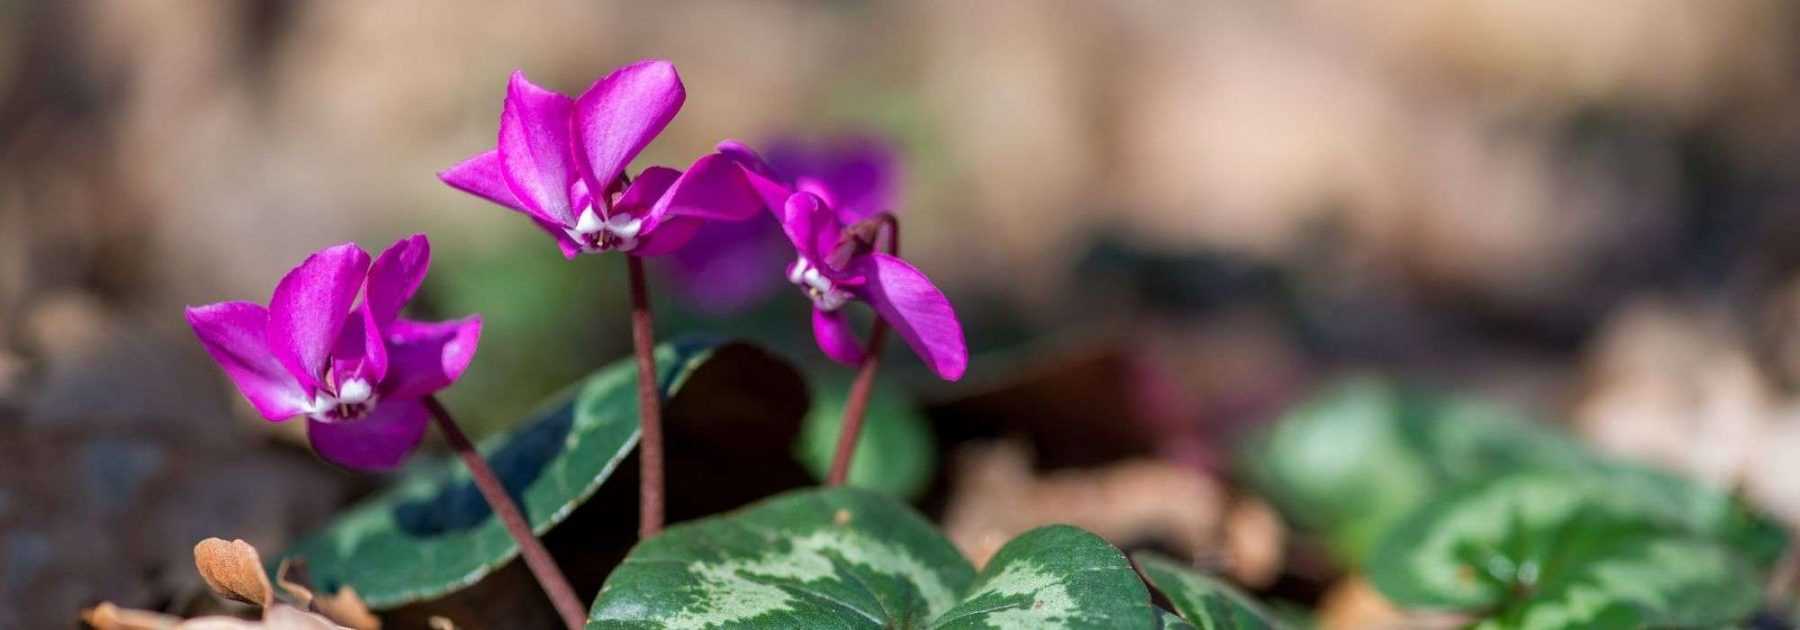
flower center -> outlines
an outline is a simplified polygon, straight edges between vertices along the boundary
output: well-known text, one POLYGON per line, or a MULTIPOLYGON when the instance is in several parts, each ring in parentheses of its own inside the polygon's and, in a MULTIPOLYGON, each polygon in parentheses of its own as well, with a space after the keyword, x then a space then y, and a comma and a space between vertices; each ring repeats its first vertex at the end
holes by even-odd
POLYGON ((805 258, 800 256, 788 269, 788 279, 802 290, 812 301, 817 309, 828 312, 836 311, 855 297, 849 292, 835 287, 834 283, 805 258))
POLYGON ((326 388, 320 388, 306 408, 306 414, 313 419, 323 422, 338 422, 359 419, 365 416, 374 409, 378 398, 369 382, 360 378, 352 378, 338 385, 337 391, 333 392, 326 388))
POLYGON ((643 220, 622 213, 603 219, 591 206, 583 210, 575 228, 565 228, 565 232, 578 243, 584 252, 595 253, 613 250, 629 252, 639 244, 637 238, 642 228, 643 220))

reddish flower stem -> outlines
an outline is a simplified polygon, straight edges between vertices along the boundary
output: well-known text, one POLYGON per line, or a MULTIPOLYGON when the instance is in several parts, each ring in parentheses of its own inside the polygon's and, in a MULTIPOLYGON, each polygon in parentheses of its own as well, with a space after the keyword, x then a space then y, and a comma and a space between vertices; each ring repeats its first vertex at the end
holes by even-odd
POLYGON ((829 486, 841 486, 846 482, 853 455, 856 449, 879 364, 881 344, 886 331, 885 322, 877 318, 872 326, 864 357, 852 386, 844 411, 840 435, 833 461, 825 483, 829 486))
MULTIPOLYGON (((882 346, 887 328, 884 321, 877 317, 871 327, 863 358, 847 399, 834 458, 826 479, 826 486, 840 486, 846 483, 853 457, 859 440, 874 382, 879 366, 882 346)), ((881 213, 863 223, 878 232, 872 236, 878 249, 885 249, 890 255, 898 255, 900 238, 897 219, 890 213, 881 213), (885 243, 880 242, 882 234, 888 236, 885 243)))
POLYGON ((640 420, 640 540, 649 538, 661 531, 664 521, 664 456, 660 410, 660 398, 655 371, 653 326, 642 260, 636 256, 627 256, 632 304, 631 320, 637 367, 640 420))
POLYGON ((520 548, 521 556, 569 630, 580 630, 585 626, 587 613, 569 583, 539 539, 535 535, 520 509, 507 492, 500 480, 461 430, 446 408, 433 396, 427 396, 425 402, 446 440, 468 469, 478 490, 520 548))

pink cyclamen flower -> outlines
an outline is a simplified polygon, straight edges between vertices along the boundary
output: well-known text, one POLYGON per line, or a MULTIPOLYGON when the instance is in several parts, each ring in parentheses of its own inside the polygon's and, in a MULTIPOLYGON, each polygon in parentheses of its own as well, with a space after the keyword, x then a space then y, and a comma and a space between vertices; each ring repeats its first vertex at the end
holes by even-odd
POLYGON ((429 241, 421 233, 398 241, 373 260, 352 242, 316 251, 279 281, 267 308, 250 302, 225 302, 186 309, 187 319, 205 348, 262 416, 276 423, 301 414, 308 418, 308 436, 316 451, 327 460, 349 468, 375 470, 394 468, 420 442, 430 418, 423 398, 452 384, 466 370, 477 348, 481 327, 479 315, 446 322, 419 322, 397 316, 422 283, 430 263, 429 241))
POLYGON ((847 233, 862 218, 843 214, 801 180, 793 189, 782 182, 759 156, 743 144, 727 140, 718 149, 739 165, 762 201, 777 217, 797 256, 787 270, 787 278, 814 303, 812 322, 817 343, 828 358, 852 365, 862 360, 864 351, 843 308, 853 301, 866 302, 941 379, 956 380, 964 373, 968 360, 963 331, 948 299, 922 272, 897 256, 873 250, 865 236, 847 233))
POLYGON ((470 158, 438 174, 449 185, 527 215, 555 239, 566 258, 615 250, 646 257, 670 253, 686 243, 705 219, 742 220, 755 216, 758 204, 739 173, 724 156, 713 154, 701 157, 685 172, 658 166, 649 167, 627 185, 624 169, 672 120, 685 101, 685 89, 672 63, 649 59, 625 66, 597 81, 577 99, 533 85, 519 70, 511 74, 500 120, 497 147, 470 158))
MULTIPOLYGON (((791 257, 791 249, 782 237, 778 222, 768 215, 741 222, 707 222, 688 245, 666 259, 665 272, 675 284, 679 296, 692 306, 716 315, 731 314, 760 301, 780 286, 780 277, 765 271, 791 257)), ((827 201, 848 224, 880 212, 896 210, 898 159, 890 146, 876 136, 854 135, 807 141, 797 138, 777 138, 763 154, 780 182, 813 192, 827 201)))

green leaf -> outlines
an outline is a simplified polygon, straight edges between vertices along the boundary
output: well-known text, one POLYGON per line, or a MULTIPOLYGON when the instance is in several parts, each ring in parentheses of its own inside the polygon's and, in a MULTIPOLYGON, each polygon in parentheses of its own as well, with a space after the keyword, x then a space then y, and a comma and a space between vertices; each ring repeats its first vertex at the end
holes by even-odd
MULTIPOLYGON (((303 557, 314 585, 327 592, 352 585, 370 607, 382 609, 440 596, 472 584, 515 557, 518 547, 475 488, 461 462, 449 458, 416 464, 390 489, 354 507, 287 551, 286 557, 303 557)), ((635 366, 628 358, 603 369, 558 395, 507 433, 484 440, 480 449, 539 534, 556 525, 592 494, 636 444, 638 427, 635 366)), ((682 384, 698 371, 714 365, 750 361, 790 370, 767 355, 742 344, 719 345, 707 342, 678 342, 659 346, 656 354, 665 396, 683 396, 682 384)))
POLYGON ((1321 532, 1339 558, 1358 565, 1391 525, 1445 488, 1518 470, 1577 470, 1597 467, 1600 462, 1567 437, 1498 407, 1476 401, 1407 392, 1381 379, 1362 378, 1343 381, 1286 414, 1261 439, 1253 440, 1240 459, 1253 483, 1299 525, 1321 532))
POLYGON ((1068 525, 1052 525, 1031 530, 1013 539, 996 552, 961 603, 934 622, 932 628, 967 629, 994 628, 1044 629, 1075 628, 1153 628, 1156 615, 1146 588, 1120 550, 1093 534, 1068 525))
POLYGON ((1156 619, 1145 589, 1119 551, 1092 534, 1068 526, 1051 526, 1026 533, 1003 547, 979 576, 954 547, 915 512, 888 495, 862 489, 836 488, 800 491, 772 498, 729 514, 676 526, 637 547, 610 577, 591 610, 589 630, 616 628, 700 629, 707 628, 789 629, 796 628, 1155 628, 1156 619))
POLYGON ((1726 543, 1734 517, 1693 512, 1699 492, 1638 471, 1622 469, 1588 474, 1523 473, 1453 491, 1425 505, 1397 525, 1378 546, 1367 567, 1369 578, 1383 594, 1402 606, 1491 612, 1493 627, 1567 627, 1724 624, 1746 615, 1757 605, 1757 575, 1749 558, 1726 543))
POLYGON ((1174 613, 1159 607, 1156 609, 1157 619, 1156 630, 1199 630, 1194 626, 1174 613))
MULTIPOLYGON (((861 435, 848 477, 848 485, 873 489, 905 498, 916 498, 928 485, 936 468, 936 451, 928 423, 902 392, 878 383, 872 392, 861 435)), ((814 401, 796 446, 796 456, 817 479, 824 479, 835 455, 850 379, 841 377, 813 378, 814 401)))
POLYGON ((1280 627, 1264 609, 1248 596, 1222 580, 1193 570, 1165 556, 1150 552, 1140 552, 1133 556, 1147 580, 1171 602, 1183 617, 1202 630, 1250 630, 1280 627))
POLYGON ((918 627, 950 608, 975 575, 973 569, 954 547, 910 508, 876 492, 843 488, 787 493, 726 515, 675 526, 636 547, 609 577, 591 611, 589 628, 757 628, 780 629, 824 627, 872 628, 918 627))

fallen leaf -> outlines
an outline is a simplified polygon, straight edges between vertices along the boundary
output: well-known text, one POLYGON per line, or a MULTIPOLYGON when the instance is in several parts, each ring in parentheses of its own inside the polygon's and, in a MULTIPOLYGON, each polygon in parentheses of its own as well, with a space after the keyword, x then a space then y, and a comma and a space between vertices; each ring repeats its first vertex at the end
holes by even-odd
POLYGON ((357 630, 377 630, 382 626, 379 618, 374 615, 353 588, 347 586, 339 589, 334 595, 317 596, 307 584, 303 561, 284 558, 278 567, 276 582, 301 608, 323 615, 335 623, 357 630))
POLYGON ((170 630, 178 627, 181 623, 181 619, 170 615, 148 611, 121 608, 109 602, 104 602, 94 607, 83 610, 81 616, 83 621, 97 630, 170 630))
POLYGON ((274 603, 274 592, 266 575, 258 552, 252 545, 240 539, 228 542, 218 538, 208 538, 195 545, 194 554, 196 567, 203 580, 218 596, 268 608, 274 603))
POLYGON ((285 604, 274 604, 265 610, 263 620, 248 620, 224 616, 210 616, 184 620, 178 617, 156 612, 122 608, 107 602, 81 612, 82 620, 97 630, 352 630, 333 623, 321 615, 306 612, 285 604))

